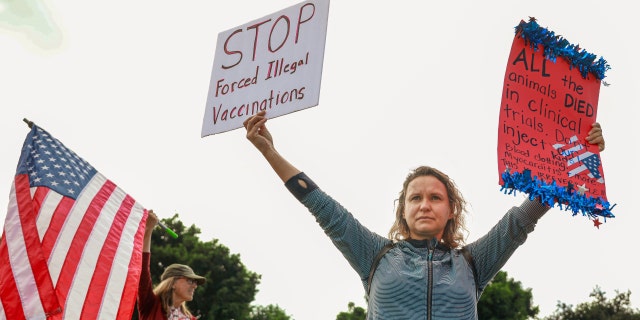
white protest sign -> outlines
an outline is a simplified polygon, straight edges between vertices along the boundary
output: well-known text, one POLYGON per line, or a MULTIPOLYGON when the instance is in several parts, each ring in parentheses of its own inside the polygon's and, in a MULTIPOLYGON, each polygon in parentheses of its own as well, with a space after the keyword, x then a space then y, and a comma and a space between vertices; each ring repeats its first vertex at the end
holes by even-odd
POLYGON ((262 110, 267 110, 267 116, 271 118, 318 105, 328 18, 329 0, 306 1, 232 29, 220 33, 218 37, 202 129, 202 137, 235 129, 242 127, 243 121, 262 110))

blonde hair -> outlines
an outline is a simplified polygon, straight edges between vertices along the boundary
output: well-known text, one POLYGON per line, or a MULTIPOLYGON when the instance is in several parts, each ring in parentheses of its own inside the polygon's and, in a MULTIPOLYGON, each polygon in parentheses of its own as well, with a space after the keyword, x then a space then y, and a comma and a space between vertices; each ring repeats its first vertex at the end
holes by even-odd
POLYGON ((466 202, 453 180, 448 176, 437 169, 426 166, 420 166, 409 173, 405 179, 402 189, 399 194, 398 203, 395 214, 395 221, 389 232, 389 238, 395 241, 398 241, 410 238, 410 229, 404 217, 406 191, 410 182, 419 177, 424 176, 433 176, 443 183, 446 189, 449 203, 453 216, 447 223, 444 230, 441 241, 450 248, 456 248, 464 244, 464 232, 467 231, 465 223, 466 202))
MULTIPOLYGON (((170 277, 160 282, 153 290, 153 293, 159 298, 162 304, 162 308, 167 316, 171 311, 171 307, 173 304, 173 286, 178 277, 170 277)), ((185 301, 183 301, 180 306, 181 311, 188 317, 193 317, 187 306, 185 301)))

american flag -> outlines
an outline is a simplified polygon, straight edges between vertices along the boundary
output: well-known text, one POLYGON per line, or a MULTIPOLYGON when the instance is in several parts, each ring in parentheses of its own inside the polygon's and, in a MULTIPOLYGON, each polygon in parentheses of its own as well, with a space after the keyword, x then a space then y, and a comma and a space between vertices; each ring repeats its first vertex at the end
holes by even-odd
POLYGON ((80 157, 38 126, 33 125, 24 142, 12 187, 0 247, 0 319, 130 319, 134 310, 141 263, 142 240, 147 212, 142 206, 80 157))
POLYGON ((568 177, 572 177, 586 170, 589 177, 597 179, 597 182, 604 183, 604 180, 601 175, 599 169, 601 161, 598 155, 588 151, 584 145, 578 142, 580 140, 575 135, 570 138, 569 144, 554 144, 553 147, 560 152, 563 156, 567 158, 568 177))

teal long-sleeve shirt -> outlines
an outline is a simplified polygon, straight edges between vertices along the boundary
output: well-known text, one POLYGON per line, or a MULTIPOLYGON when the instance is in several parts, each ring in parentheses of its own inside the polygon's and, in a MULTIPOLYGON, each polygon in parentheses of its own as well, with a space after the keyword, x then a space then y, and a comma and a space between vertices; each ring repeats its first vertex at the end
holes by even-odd
MULTIPOLYGON (((477 319, 477 290, 472 269, 457 248, 447 248, 442 244, 428 245, 427 241, 402 241, 398 242, 380 261, 373 279, 368 302, 367 320, 388 319, 408 320, 419 319, 477 319)), ((319 188, 303 172, 286 181, 286 186, 313 215, 322 228, 359 276, 366 293, 369 273, 375 256, 391 240, 372 232, 359 222, 352 214, 319 188), (305 188, 298 182, 303 180, 305 188)), ((504 265, 518 247, 522 245, 538 220, 550 209, 536 201, 525 200, 520 206, 511 208, 486 235, 467 245, 475 264, 481 291, 504 265)))

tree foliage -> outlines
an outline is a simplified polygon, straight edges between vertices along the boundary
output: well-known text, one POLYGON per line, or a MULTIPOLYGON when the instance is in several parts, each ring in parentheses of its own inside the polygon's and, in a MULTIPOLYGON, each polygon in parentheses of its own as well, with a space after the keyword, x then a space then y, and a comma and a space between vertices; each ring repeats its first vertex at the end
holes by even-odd
POLYGON ((341 312, 337 315, 336 320, 365 320, 367 314, 365 309, 361 307, 355 306, 355 302, 349 302, 348 305, 348 311, 346 312, 341 312))
POLYGON ((485 289, 478 304, 478 313, 479 319, 488 320, 510 319, 515 320, 523 320, 536 316, 539 312, 539 308, 532 305, 532 293, 530 288, 524 290, 520 282, 508 277, 507 272, 499 271, 492 281, 485 289))
MULTIPOLYGON (((164 224, 179 234, 179 238, 173 238, 163 231, 157 230, 152 234, 150 266, 153 284, 160 283, 160 277, 166 267, 173 263, 179 263, 189 265, 195 273, 206 277, 207 282, 196 289, 193 301, 186 303, 193 313, 203 319, 216 320, 249 319, 252 308, 251 303, 255 297, 260 279, 260 275, 250 271, 243 265, 238 254, 231 254, 228 248, 219 243, 217 239, 203 243, 197 238, 201 231, 193 225, 187 228, 178 218, 178 213, 171 218, 161 220, 164 224)), ((273 318, 279 320, 288 318, 273 318)))
POLYGON ((616 290, 616 295, 613 299, 609 300, 605 297, 606 293, 597 286, 590 295, 593 301, 578 304, 574 310, 573 306, 562 302, 558 302, 555 312, 550 316, 545 318, 545 320, 598 320, 602 319, 615 320, 640 320, 640 311, 631 308, 630 296, 632 292, 628 291, 622 293, 616 290))
POLYGON ((248 320, 293 320, 290 316, 286 314, 286 312, 277 305, 271 305, 264 306, 255 306, 248 320))

